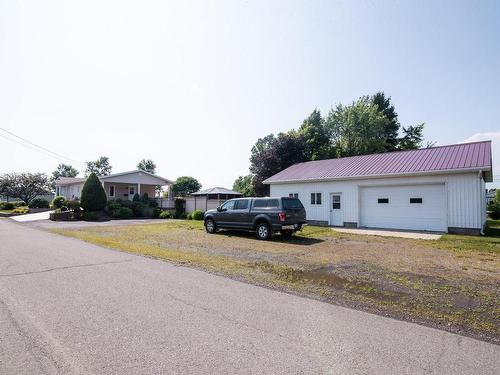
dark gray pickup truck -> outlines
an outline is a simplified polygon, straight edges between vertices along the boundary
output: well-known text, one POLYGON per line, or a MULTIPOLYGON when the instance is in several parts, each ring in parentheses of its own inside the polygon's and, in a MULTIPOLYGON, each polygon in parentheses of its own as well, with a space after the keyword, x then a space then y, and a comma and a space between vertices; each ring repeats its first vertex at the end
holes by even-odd
POLYGON ((274 233, 279 232, 284 236, 291 236, 295 231, 300 230, 306 222, 306 213, 302 204, 298 198, 279 197, 281 198, 246 198, 232 199, 227 201, 215 210, 209 210, 205 213, 204 220, 206 231, 209 233, 214 233, 221 229, 234 229, 251 231, 255 231, 258 239, 266 240, 270 238, 274 233))

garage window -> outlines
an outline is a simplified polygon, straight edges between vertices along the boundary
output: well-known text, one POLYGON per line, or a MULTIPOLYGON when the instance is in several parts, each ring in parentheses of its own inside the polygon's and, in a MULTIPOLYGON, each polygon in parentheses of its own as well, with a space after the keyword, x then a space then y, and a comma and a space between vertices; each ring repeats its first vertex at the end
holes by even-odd
POLYGON ((421 204, 423 203, 423 199, 421 198, 410 198, 410 204, 421 204))
POLYGON ((311 205, 321 205, 322 203, 322 194, 320 193, 311 193, 311 205))
POLYGON ((378 204, 387 204, 389 203, 389 199, 387 198, 378 198, 378 204))

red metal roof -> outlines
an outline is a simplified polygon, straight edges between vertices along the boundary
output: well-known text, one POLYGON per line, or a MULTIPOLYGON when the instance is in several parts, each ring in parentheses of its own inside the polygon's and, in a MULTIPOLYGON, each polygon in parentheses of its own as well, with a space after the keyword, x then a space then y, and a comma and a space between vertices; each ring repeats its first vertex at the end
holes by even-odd
POLYGON ((491 179, 492 160, 491 155, 491 141, 477 142, 434 147, 422 149, 375 154, 323 160, 305 162, 296 164, 266 179, 264 183, 288 182, 310 180, 320 180, 398 175, 435 173, 441 171, 480 170, 490 173, 485 177, 487 181, 491 179))

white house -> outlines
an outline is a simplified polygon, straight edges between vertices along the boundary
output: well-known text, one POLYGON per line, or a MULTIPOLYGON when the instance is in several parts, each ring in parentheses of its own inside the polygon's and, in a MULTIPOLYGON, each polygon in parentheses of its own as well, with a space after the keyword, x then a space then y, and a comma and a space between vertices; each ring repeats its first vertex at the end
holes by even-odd
POLYGON ((267 179, 263 182, 270 185, 270 196, 297 196, 306 208, 308 222, 317 224, 335 226, 383 228, 478 234, 484 229, 486 218, 485 182, 492 182, 491 141, 486 141, 421 149, 307 162, 296 164, 267 179))
MULTIPOLYGON (((158 186, 166 186, 169 191, 169 197, 172 197, 171 190, 173 182, 167 179, 145 171, 139 170, 119 173, 99 177, 108 198, 113 199, 132 200, 136 193, 142 196, 146 192, 150 198, 155 198, 155 188, 158 186)), ((56 185, 56 195, 60 195, 70 199, 80 199, 82 188, 87 178, 60 177, 55 181, 56 185)), ((173 205, 170 200, 158 199, 161 207, 168 208, 173 205)))

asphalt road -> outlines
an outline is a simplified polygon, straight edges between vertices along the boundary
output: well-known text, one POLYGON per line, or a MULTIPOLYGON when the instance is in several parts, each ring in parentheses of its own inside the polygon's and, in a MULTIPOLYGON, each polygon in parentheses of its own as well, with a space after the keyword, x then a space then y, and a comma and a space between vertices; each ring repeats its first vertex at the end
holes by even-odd
POLYGON ((495 345, 441 331, 266 289, 164 262, 122 253, 52 234, 6 219, 0 219, 0 374, 154 374, 175 373, 196 374, 223 373, 230 374, 243 373, 408 374, 497 374, 500 367, 500 347, 495 345))

